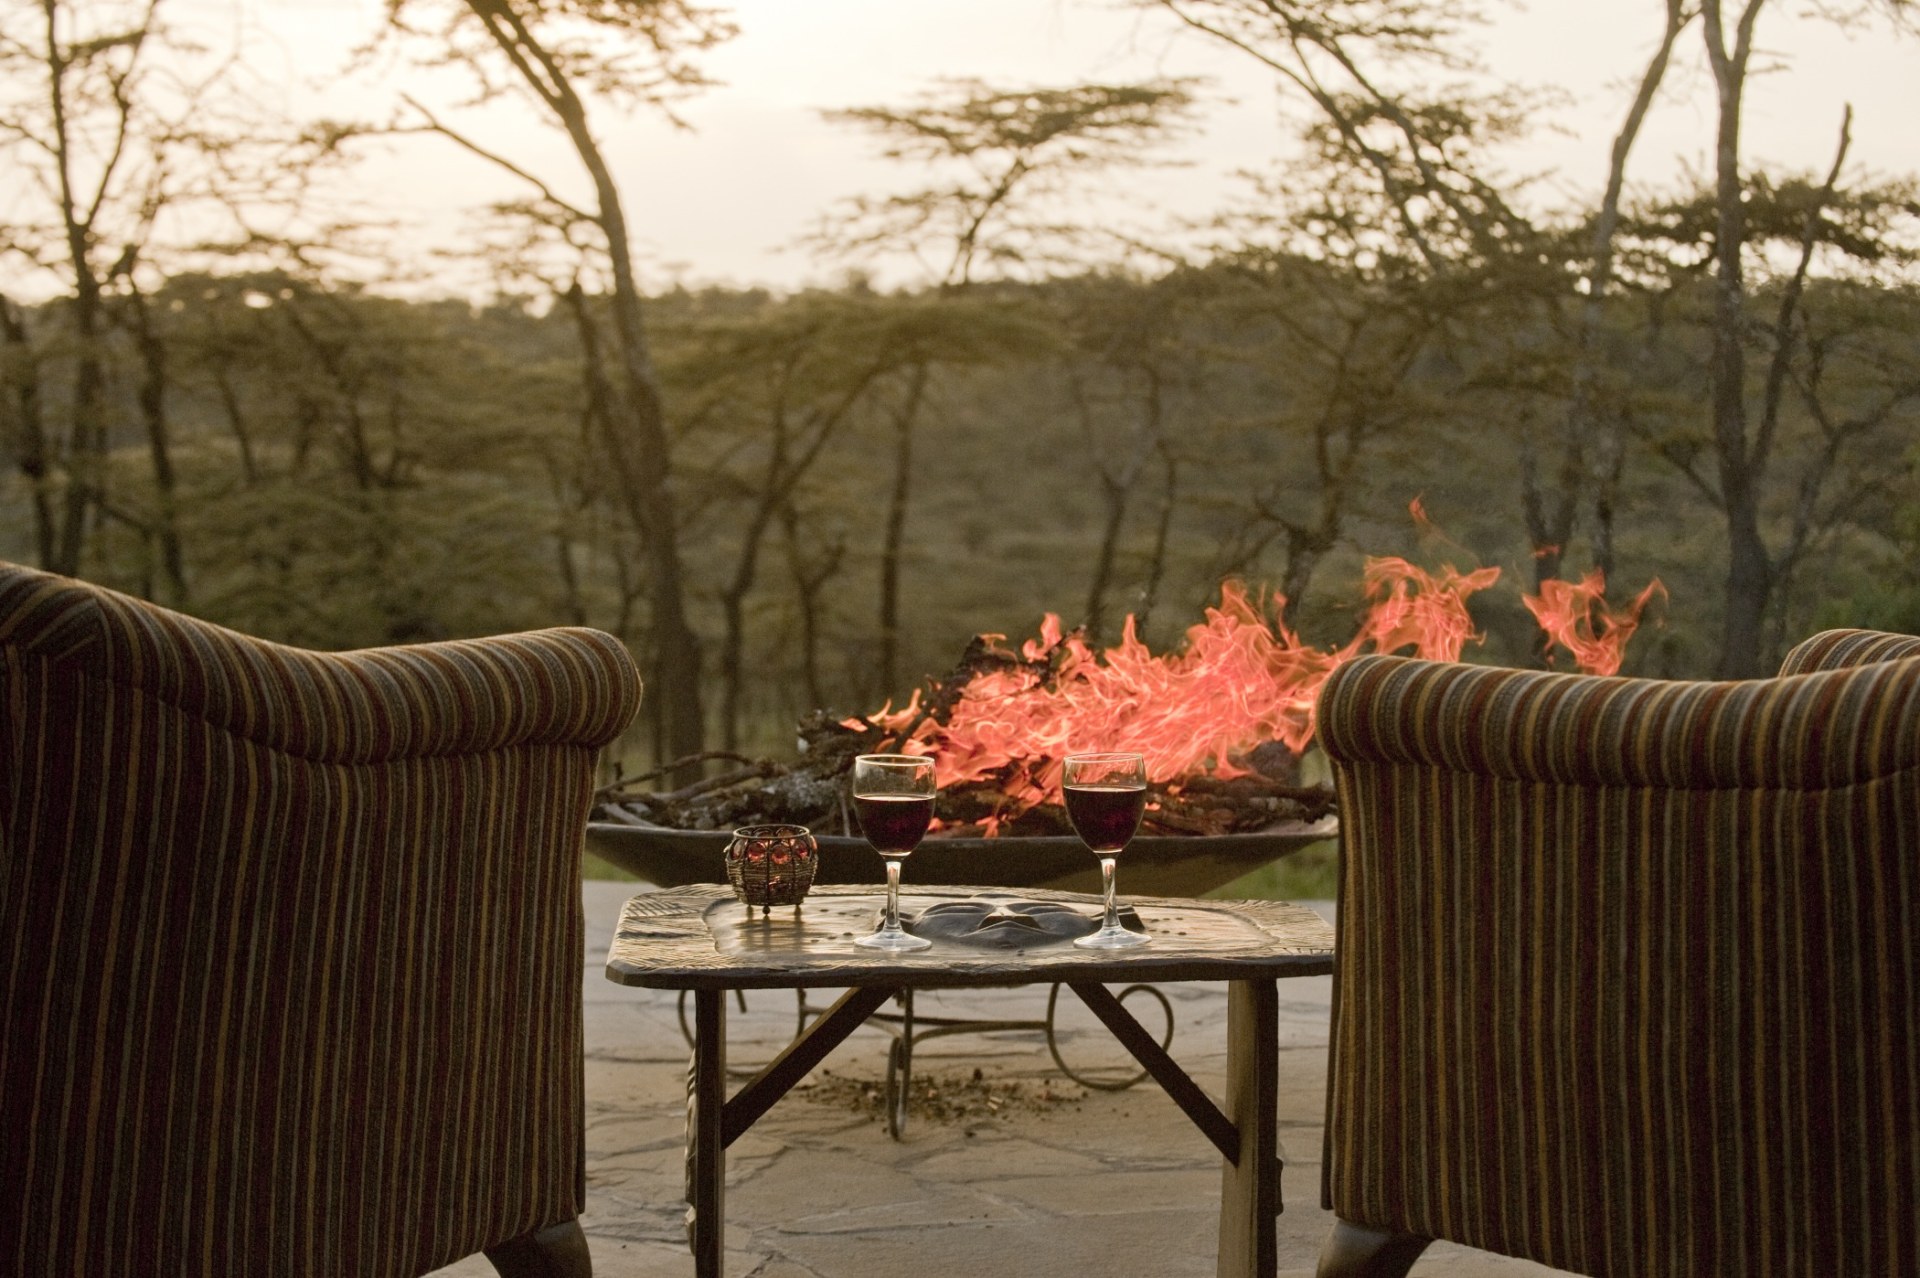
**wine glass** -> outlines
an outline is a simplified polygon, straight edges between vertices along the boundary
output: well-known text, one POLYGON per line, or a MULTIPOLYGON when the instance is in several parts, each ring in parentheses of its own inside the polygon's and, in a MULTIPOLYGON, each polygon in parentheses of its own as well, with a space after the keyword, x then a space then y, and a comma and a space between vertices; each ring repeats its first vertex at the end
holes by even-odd
POLYGON ((854 942, 863 947, 899 952, 931 948, 931 942, 903 931, 898 920, 898 887, 901 864, 921 840, 931 820, 936 789, 933 759, 917 755, 858 755, 854 761, 852 793, 855 812, 865 838, 885 862, 887 877, 886 912, 879 930, 854 942))
POLYGON ((1114 886, 1115 859, 1135 835, 1143 815, 1146 792, 1145 758, 1136 752, 1072 755, 1065 759, 1063 787, 1066 810, 1081 841, 1100 859, 1105 903, 1103 924, 1098 930, 1075 941, 1078 946, 1100 949, 1128 948, 1149 943, 1148 936, 1119 925, 1114 886))

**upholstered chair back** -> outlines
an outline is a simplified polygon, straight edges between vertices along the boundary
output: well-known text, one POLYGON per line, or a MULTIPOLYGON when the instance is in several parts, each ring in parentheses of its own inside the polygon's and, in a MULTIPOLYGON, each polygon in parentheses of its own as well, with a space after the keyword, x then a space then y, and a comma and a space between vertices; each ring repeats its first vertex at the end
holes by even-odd
POLYGON ((1361 658, 1332 675, 1319 701, 1320 735, 1336 774, 1343 840, 1324 1195, 1343 1223, 1322 1274, 1389 1274, 1426 1239, 1446 1239, 1584 1274, 1716 1278, 1913 1273, 1920 1264, 1920 639, 1836 631, 1796 648, 1780 678, 1730 683, 1601 678, 1380 658, 1361 658))
POLYGON ((0 1271, 11 1275, 362 1278, 413 1275, 579 1215, 583 1194, 580 850, 598 754, 634 717, 640 690, 632 659, 612 637, 580 629, 326 655, 266 643, 84 583, 0 563, 0 1241, 0 1271))

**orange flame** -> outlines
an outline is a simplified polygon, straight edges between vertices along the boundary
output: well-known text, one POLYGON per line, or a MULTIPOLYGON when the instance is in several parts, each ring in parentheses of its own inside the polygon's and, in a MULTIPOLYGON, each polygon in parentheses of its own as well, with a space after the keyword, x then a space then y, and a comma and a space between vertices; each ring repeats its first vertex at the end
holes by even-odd
POLYGON ((1473 631, 1465 600, 1499 579, 1497 567, 1462 575, 1449 567, 1433 576, 1402 559, 1378 559, 1366 566, 1366 589, 1372 605, 1353 641, 1335 651, 1310 648, 1278 619, 1284 600, 1275 594, 1270 616, 1236 582, 1223 585, 1220 604, 1189 630, 1179 651, 1156 657, 1138 637, 1130 616, 1117 646, 1098 653, 1077 634, 1062 634, 1060 619, 1051 613, 1021 650, 1033 667, 981 672, 964 687, 945 725, 921 716, 918 692, 901 711, 884 710, 869 721, 889 731, 912 733, 897 748, 936 757, 936 780, 944 787, 1001 775, 1009 817, 1056 794, 1063 760, 1069 753, 1125 747, 1146 754, 1149 777, 1164 782, 1204 770, 1225 778, 1244 774, 1244 752, 1273 739, 1301 752, 1314 735, 1314 702, 1322 682, 1336 667, 1366 649, 1386 653, 1409 647, 1430 659, 1455 660, 1473 631))
POLYGON ((1471 595, 1496 583, 1500 575, 1500 568, 1484 568, 1464 575, 1447 565, 1437 578, 1401 558, 1369 559, 1364 576, 1367 597, 1375 601, 1355 639, 1338 653, 1342 662, 1370 644, 1375 652, 1390 653, 1412 645, 1417 657, 1455 662, 1468 639, 1477 639, 1464 601, 1471 595))
MULTIPOLYGON (((925 714, 918 689, 902 709, 887 708, 848 727, 876 726, 900 736, 893 748, 935 757, 937 782, 944 787, 992 779, 1006 806, 983 824, 988 835, 1020 812, 1057 794, 1064 757, 1074 752, 1126 748, 1145 754, 1150 779, 1165 783, 1206 770, 1221 778, 1243 775, 1246 752, 1273 740, 1302 753, 1314 735, 1316 694, 1333 670, 1364 651, 1392 653, 1410 648, 1422 659, 1456 661, 1467 642, 1479 640, 1466 605, 1469 596, 1498 582, 1498 567, 1463 574, 1448 565, 1432 575, 1403 558, 1370 558, 1363 575, 1368 608, 1352 640, 1334 650, 1309 647, 1279 619, 1286 600, 1275 593, 1270 614, 1238 583, 1223 584, 1220 603, 1185 634, 1180 650, 1156 657, 1139 638, 1131 615, 1116 646, 1098 653, 1077 633, 1064 633, 1059 616, 1047 614, 1037 636, 1020 644, 1022 663, 978 673, 962 688, 945 724, 925 714)), ((1602 575, 1593 571, 1580 584, 1544 582, 1540 597, 1522 597, 1544 631, 1588 673, 1614 674, 1649 599, 1665 588, 1655 579, 1622 614, 1607 608, 1602 575)), ((1416 500, 1411 512, 1425 531, 1437 532, 1416 500)))
POLYGON ((1543 581, 1540 596, 1523 596, 1523 602, 1550 639, 1570 652, 1581 671, 1601 675, 1614 675, 1622 665, 1626 644, 1637 629, 1642 612, 1655 593, 1667 594, 1661 582, 1655 578, 1622 613, 1615 613, 1605 601, 1605 581, 1602 572, 1593 569, 1577 584, 1559 580, 1543 581))

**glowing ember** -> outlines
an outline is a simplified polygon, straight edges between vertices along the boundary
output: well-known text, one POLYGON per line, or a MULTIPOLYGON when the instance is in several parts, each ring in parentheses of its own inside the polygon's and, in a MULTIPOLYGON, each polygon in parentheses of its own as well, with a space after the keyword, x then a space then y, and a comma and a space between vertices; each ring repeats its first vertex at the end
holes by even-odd
POLYGON ((1578 585, 1554 579, 1543 583, 1541 596, 1525 596, 1522 600, 1551 640, 1569 651, 1582 672, 1612 676, 1621 666, 1627 643, 1637 629, 1642 611, 1655 593, 1666 594, 1663 586, 1657 579, 1651 582, 1622 613, 1614 613, 1605 602, 1605 577, 1597 570, 1588 573, 1578 585))

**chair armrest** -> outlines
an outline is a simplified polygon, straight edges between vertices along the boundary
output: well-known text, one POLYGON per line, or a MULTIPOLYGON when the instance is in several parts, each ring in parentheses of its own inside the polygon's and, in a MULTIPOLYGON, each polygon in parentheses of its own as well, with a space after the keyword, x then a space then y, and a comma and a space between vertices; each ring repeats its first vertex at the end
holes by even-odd
POLYGON ((0 644, 156 698, 233 735, 316 762, 351 764, 489 751, 517 745, 570 743, 596 749, 622 732, 637 711, 641 684, 632 658, 613 636, 583 628, 562 628, 486 638, 322 654, 268 642, 71 579, 15 568, 0 579, 0 644))
POLYGON ((1857 629, 1835 629, 1816 634, 1791 649, 1782 663, 1781 676, 1844 668, 1920 656, 1920 637, 1857 629))
POLYGON ((1912 721, 1920 663, 1883 663, 1784 678, 1738 682, 1657 681, 1468 666, 1370 655, 1347 663, 1328 677, 1317 703, 1319 741, 1331 760, 1416 764, 1493 777, 1564 784, 1724 789, 1763 787, 1810 789, 1853 783, 1920 765, 1920 736, 1898 726, 1912 721))

